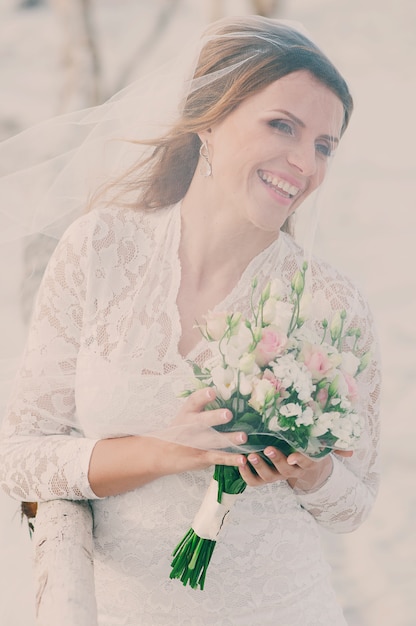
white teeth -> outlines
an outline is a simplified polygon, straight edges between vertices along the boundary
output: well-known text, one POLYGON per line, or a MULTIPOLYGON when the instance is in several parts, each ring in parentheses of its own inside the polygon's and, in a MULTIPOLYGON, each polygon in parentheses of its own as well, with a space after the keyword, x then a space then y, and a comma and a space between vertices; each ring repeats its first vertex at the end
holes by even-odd
POLYGON ((292 196, 294 196, 301 190, 297 187, 292 185, 286 181, 271 176, 260 171, 260 176, 264 182, 269 184, 282 190, 292 196))

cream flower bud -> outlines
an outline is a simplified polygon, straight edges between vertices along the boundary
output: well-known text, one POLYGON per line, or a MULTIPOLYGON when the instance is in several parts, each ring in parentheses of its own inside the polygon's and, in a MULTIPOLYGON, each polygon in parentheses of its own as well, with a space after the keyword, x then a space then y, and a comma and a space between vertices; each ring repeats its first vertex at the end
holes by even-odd
POLYGON ((330 384, 328 388, 328 393, 329 397, 331 397, 335 395, 337 393, 339 385, 339 376, 335 376, 335 377, 330 384))
POLYGON ((342 324, 341 315, 340 311, 337 311, 334 315, 331 322, 330 327, 330 332, 331 338, 334 342, 335 341, 340 337, 340 335, 342 328, 342 324))
POLYGON ((371 359, 371 354, 372 353, 368 352, 361 357, 357 372, 358 373, 362 372, 368 366, 371 359))
POLYGON ((331 338, 333 342, 337 341, 341 336, 344 323, 346 316, 346 310, 338 311, 334 314, 330 326, 330 332, 331 338))
POLYGON ((238 367, 241 372, 246 375, 258 373, 260 370, 256 364, 255 355, 252 351, 252 353, 248 353, 242 356, 239 361, 238 367))
POLYGON ((262 292, 261 297, 261 301, 264 302, 265 302, 269 299, 270 295, 271 286, 269 281, 266 286, 262 292))
POLYGON ((304 277, 303 273, 301 271, 297 271, 294 276, 292 280, 291 285, 293 290, 298 296, 301 295, 304 289, 305 284, 304 277))

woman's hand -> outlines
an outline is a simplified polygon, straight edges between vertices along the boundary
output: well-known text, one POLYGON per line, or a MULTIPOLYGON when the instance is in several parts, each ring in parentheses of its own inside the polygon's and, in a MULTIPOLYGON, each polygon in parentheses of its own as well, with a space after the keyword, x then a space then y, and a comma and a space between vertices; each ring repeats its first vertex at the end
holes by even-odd
MULTIPOLYGON (((286 480, 291 487, 307 492, 317 489, 325 482, 332 472, 333 462, 329 455, 320 460, 313 460, 298 452, 291 453, 287 458, 281 451, 273 447, 268 447, 263 451, 273 465, 271 466, 258 454, 252 453, 248 455, 249 466, 240 466, 240 474, 249 486, 261 486, 281 480, 286 480)), ((341 456, 351 456, 353 452, 333 451, 341 456)))
POLYGON ((160 436, 131 436, 100 440, 95 446, 91 456, 88 477, 92 489, 97 496, 102 497, 120 494, 134 489, 163 476, 207 468, 215 464, 242 467, 247 464, 246 457, 242 454, 227 452, 223 448, 239 445, 247 441, 247 435, 242 432, 215 432, 211 427, 229 422, 232 418, 231 412, 225 409, 204 410, 207 405, 215 399, 215 392, 211 389, 201 389, 189 396, 168 431, 160 436))
POLYGON ((174 429, 172 433, 182 445, 208 450, 224 448, 241 445, 247 442, 247 436, 245 432, 239 431, 220 432, 213 429, 213 427, 226 424, 232 420, 233 415, 230 410, 222 408, 207 410, 207 405, 214 401, 216 397, 215 389, 210 388, 203 388, 192 393, 184 402, 178 414, 170 425, 174 429))

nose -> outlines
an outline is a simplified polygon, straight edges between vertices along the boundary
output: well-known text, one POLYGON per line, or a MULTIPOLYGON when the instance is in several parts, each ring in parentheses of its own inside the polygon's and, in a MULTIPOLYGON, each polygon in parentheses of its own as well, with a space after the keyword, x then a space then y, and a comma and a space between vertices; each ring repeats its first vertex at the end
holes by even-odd
POLYGON ((287 159, 290 165, 294 166, 303 176, 309 177, 315 174, 317 169, 316 154, 315 145, 311 146, 307 146, 298 144, 298 145, 293 147, 291 151, 288 154, 287 159))

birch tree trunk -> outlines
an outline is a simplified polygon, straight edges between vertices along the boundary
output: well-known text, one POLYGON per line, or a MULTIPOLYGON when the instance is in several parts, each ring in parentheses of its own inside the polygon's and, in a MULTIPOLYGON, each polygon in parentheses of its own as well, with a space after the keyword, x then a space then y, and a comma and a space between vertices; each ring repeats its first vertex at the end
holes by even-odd
POLYGON ((97 614, 95 594, 93 559, 92 512, 89 503, 84 501, 53 500, 39 504, 35 522, 34 541, 34 557, 36 608, 36 625, 41 626, 97 626, 97 614))
POLYGON ((93 5, 92 0, 50 0, 52 6, 56 13, 61 25, 61 30, 63 39, 62 54, 63 85, 58 109, 61 114, 69 111, 93 106, 100 103, 101 97, 101 69, 93 18, 93 5))

